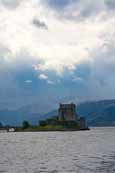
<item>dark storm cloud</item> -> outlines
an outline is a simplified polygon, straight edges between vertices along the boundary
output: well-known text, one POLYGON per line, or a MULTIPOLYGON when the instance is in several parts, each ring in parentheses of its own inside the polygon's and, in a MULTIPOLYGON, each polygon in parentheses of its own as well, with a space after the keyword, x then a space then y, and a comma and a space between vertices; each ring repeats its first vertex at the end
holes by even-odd
POLYGON ((41 29, 45 29, 48 30, 48 27, 45 22, 41 21, 37 19, 34 19, 33 22, 34 26, 35 26, 41 29))
POLYGON ((105 0, 105 2, 109 8, 113 10, 114 8, 115 10, 115 0, 105 0))
POLYGON ((5 7, 9 9, 14 9, 18 7, 23 0, 0 0, 1 4, 5 7))
MULTIPOLYGON (((76 0, 45 0, 45 3, 48 4, 51 7, 55 9, 62 9, 65 8, 66 6, 73 2, 76 1, 76 0)), ((77 1, 79 1, 77 0, 77 1)))
POLYGON ((101 13, 101 12, 106 11, 109 13, 110 11, 115 9, 115 0, 99 0, 101 1, 93 0, 46 0, 43 2, 42 0, 41 2, 46 5, 51 9, 49 10, 53 10, 58 17, 68 20, 82 20, 93 16, 94 17, 101 13))
POLYGON ((90 0, 46 0, 48 1, 44 1, 47 6, 52 10, 56 12, 56 16, 57 15, 66 19, 81 19, 92 16, 93 14, 93 16, 99 13, 102 9, 104 5, 104 2, 102 1, 92 0, 94 1, 90 0))
POLYGON ((88 64, 81 64, 81 65, 77 67, 77 71, 76 74, 80 76, 79 77, 83 79, 85 85, 87 85, 87 88, 89 92, 89 96, 91 96, 94 98, 100 99, 109 98, 114 98, 115 96, 114 87, 115 89, 115 82, 114 78, 115 74, 115 56, 114 58, 115 52, 115 45, 112 41, 105 46, 100 47, 100 51, 95 50, 91 56, 93 56, 93 64, 92 62, 88 64), (87 72, 86 69, 89 69, 87 72), (83 73, 84 71, 85 69, 85 73, 83 73))

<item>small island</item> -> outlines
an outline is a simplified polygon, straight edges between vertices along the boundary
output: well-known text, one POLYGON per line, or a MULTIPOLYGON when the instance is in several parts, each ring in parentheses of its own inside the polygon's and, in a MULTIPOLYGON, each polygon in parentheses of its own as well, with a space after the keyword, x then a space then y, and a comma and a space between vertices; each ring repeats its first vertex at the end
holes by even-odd
POLYGON ((27 121, 24 121, 22 127, 16 129, 16 131, 23 131, 27 132, 32 131, 72 131, 85 130, 89 130, 89 128, 87 126, 85 118, 83 117, 78 118, 78 116, 76 112, 76 105, 73 103, 69 104, 60 104, 58 111, 58 115, 52 117, 45 120, 39 121, 39 122, 38 126, 34 126, 30 125, 27 121))

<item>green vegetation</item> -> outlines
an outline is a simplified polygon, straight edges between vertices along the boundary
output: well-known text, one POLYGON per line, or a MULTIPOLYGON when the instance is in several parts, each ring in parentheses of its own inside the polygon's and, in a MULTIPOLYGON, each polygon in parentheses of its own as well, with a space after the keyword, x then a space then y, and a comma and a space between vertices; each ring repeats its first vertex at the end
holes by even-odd
POLYGON ((24 127, 18 128, 17 127, 16 131, 23 131, 27 132, 40 131, 64 131, 65 130, 64 126, 58 125, 49 125, 41 126, 37 125, 39 126, 30 126, 27 128, 22 128, 24 127))
POLYGON ((28 121, 23 121, 22 125, 22 129, 26 129, 30 127, 30 125, 28 121))
POLYGON ((84 124, 83 125, 80 123, 84 121, 79 122, 81 121, 76 122, 78 121, 60 121, 56 118, 58 117, 52 117, 54 118, 50 118, 45 120, 39 121, 39 124, 35 126, 31 125, 30 125, 28 121, 24 121, 22 124, 22 127, 16 128, 16 131, 32 132, 37 131, 71 131, 84 130, 88 130, 87 126, 86 128, 84 124))
POLYGON ((38 132, 36 131, 40 132, 41 130, 41 132, 45 131, 43 132, 48 131, 71 131, 84 130, 88 130, 88 128, 82 129, 79 128, 79 126, 73 127, 74 128, 70 127, 69 127, 62 125, 48 125, 40 126, 42 125, 35 126, 31 126, 31 125, 27 128, 25 128, 21 127, 16 129, 17 132, 38 132))

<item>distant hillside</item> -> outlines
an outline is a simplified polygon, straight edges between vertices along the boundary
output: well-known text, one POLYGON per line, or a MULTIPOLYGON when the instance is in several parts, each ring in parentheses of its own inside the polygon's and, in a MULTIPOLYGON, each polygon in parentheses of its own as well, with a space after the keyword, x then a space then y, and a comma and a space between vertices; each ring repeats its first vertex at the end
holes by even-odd
POLYGON ((13 125, 20 126, 24 120, 28 120, 30 123, 34 124, 38 124, 38 120, 42 119, 42 118, 41 114, 37 113, 33 113, 28 111, 29 110, 22 110, 24 109, 20 110, 22 109, 17 110, 13 111, 15 110, 10 111, 12 110, 7 110, 7 109, 5 110, 0 110, 0 122, 4 125, 13 125))
POLYGON ((24 120, 28 120, 31 124, 35 124, 34 125, 39 123, 40 120, 44 120, 55 115, 57 115, 57 111, 52 111, 48 113, 45 114, 37 112, 38 110, 38 105, 34 105, 30 107, 29 106, 23 107, 19 109, 15 110, 7 110, 9 109, 0 110, 0 122, 4 125, 9 125, 20 126, 24 120))
MULTIPOLYGON (((100 101, 96 101, 80 103, 77 107, 77 113, 81 116, 82 116, 86 117, 88 125, 91 126, 115 126, 115 100, 104 100, 100 101)), ((1 122, 6 125, 21 125, 24 120, 28 120, 30 123, 34 124, 38 124, 39 120, 43 120, 49 117, 50 117, 54 116, 58 114, 57 110, 52 111, 48 113, 44 114, 41 112, 39 112, 39 105, 35 104, 31 105, 28 105, 16 110, 11 111, 11 110, 6 109, 4 110, 0 110, 0 122, 1 122)))
POLYGON ((93 126, 114 126, 115 124, 115 100, 101 100, 103 101, 88 102, 82 103, 78 105, 77 110, 78 114, 85 116, 87 120, 88 124, 88 125, 93 126))

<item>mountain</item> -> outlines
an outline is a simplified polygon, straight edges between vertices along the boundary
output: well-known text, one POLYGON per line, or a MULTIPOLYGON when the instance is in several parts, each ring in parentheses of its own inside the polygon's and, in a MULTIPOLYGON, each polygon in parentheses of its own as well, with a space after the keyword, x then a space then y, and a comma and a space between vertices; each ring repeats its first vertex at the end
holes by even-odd
POLYGON ((80 104, 77 106, 77 110, 78 114, 83 115, 85 117, 86 117, 88 125, 91 126, 114 126, 115 124, 115 100, 104 100, 100 101, 86 102, 80 104))
MULTIPOLYGON (((77 112, 79 116, 83 116, 86 117, 87 122, 89 126, 115 126, 115 100, 104 100, 100 101, 93 101, 81 103, 77 105, 77 112)), ((14 110, 7 110, 9 109, 0 110, 0 122, 5 125, 21 125, 24 120, 28 120, 31 124, 38 124, 39 120, 43 120, 50 117, 57 115, 58 115, 57 109, 48 113, 43 113, 45 109, 44 110, 39 112, 40 109, 38 104, 32 104, 34 105, 29 105, 21 107, 20 109, 14 110)))
POLYGON ((22 106, 21 108, 14 110, 4 109, 0 109, 0 123, 1 121, 3 125, 7 125, 20 126, 24 120, 28 120, 31 124, 38 124, 39 120, 43 120, 47 118, 50 115, 42 112, 48 111, 47 110, 44 106, 44 110, 39 104, 29 104, 31 105, 22 106))

